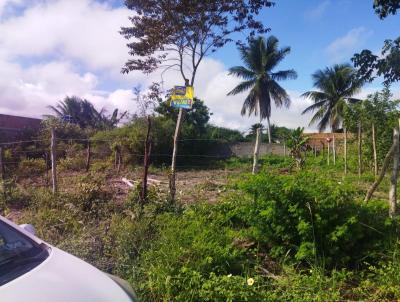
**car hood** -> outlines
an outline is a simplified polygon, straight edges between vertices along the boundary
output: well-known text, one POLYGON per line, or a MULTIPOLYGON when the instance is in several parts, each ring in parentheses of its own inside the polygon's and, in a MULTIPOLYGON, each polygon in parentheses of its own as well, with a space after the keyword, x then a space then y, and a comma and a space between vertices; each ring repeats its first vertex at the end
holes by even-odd
POLYGON ((27 273, 8 283, 0 287, 0 297, 1 302, 39 301, 44 302, 112 302, 116 301, 121 302, 130 302, 132 301, 119 285, 105 274, 87 263, 79 259, 56 248, 52 247, 48 258, 42 263, 27 273))

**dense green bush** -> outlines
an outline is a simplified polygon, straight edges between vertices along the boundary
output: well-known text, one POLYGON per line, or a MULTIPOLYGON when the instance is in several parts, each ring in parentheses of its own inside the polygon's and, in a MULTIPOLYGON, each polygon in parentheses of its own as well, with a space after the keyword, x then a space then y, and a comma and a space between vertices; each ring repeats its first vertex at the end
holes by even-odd
MULTIPOLYGON (((132 281, 144 301, 340 301, 344 295, 354 296, 366 294, 362 288, 357 292, 351 293, 343 292, 347 282, 352 278, 352 274, 345 270, 329 271, 334 268, 365 268, 373 263, 377 265, 384 251, 389 251, 396 239, 397 222, 388 220, 386 205, 377 201, 366 204, 358 203, 356 193, 349 184, 329 180, 311 173, 300 173, 293 175, 267 175, 248 176, 234 185, 236 192, 224 201, 215 205, 204 204, 190 207, 181 214, 168 213, 156 215, 152 227, 152 243, 139 244, 141 252, 131 254, 129 262, 135 264, 126 276, 132 281), (287 271, 286 264, 304 268, 300 273, 295 269, 287 271), (245 281, 250 278, 256 281, 249 287, 245 281)), ((135 231, 129 232, 134 238, 144 238, 134 235, 139 225, 135 224, 135 231)), ((126 239, 123 245, 132 240, 126 239)))
MULTIPOLYGON (((26 202, 18 211, 18 223, 32 223, 38 231, 39 237, 93 264, 104 271, 118 275, 130 281, 143 301, 344 301, 395 301, 400 298, 400 261, 396 244, 398 221, 387 219, 387 204, 376 200, 366 204, 359 202, 362 192, 355 184, 361 180, 352 174, 345 177, 338 172, 338 167, 321 166, 318 158, 308 160, 305 168, 314 171, 291 174, 285 168, 291 159, 267 155, 264 160, 264 170, 258 175, 239 174, 228 186, 223 186, 222 200, 214 204, 198 203, 188 206, 169 203, 164 187, 149 186, 149 199, 142 210, 139 204, 139 186, 131 190, 125 200, 114 198, 106 184, 109 165, 101 164, 83 176, 70 176, 67 187, 54 196, 49 189, 35 189, 22 193, 17 187, 6 204, 0 199, 0 204, 8 213, 12 200, 17 202, 23 198, 26 202)), ((233 159, 225 164, 227 168, 248 166, 249 160, 233 159)))
POLYGON ((368 204, 357 203, 355 192, 350 185, 345 182, 339 182, 311 173, 297 173, 299 174, 282 176, 274 175, 257 175, 238 183, 237 188, 247 193, 251 200, 237 199, 218 205, 225 213, 234 228, 240 228, 242 236, 256 242, 273 257, 293 256, 297 261, 317 261, 329 267, 354 265, 377 258, 376 254, 390 244, 391 238, 395 233, 397 224, 387 218, 386 204, 379 202, 372 202, 368 204))

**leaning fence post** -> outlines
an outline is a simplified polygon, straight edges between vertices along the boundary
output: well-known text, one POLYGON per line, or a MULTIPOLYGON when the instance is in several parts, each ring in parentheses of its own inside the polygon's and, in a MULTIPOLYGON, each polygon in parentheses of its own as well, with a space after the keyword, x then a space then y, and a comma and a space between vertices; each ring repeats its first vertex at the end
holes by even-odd
POLYGON ((5 195, 5 183, 4 185, 5 177, 4 159, 4 152, 2 147, 0 147, 0 183, 0 188, 1 188, 4 195, 5 195))
POLYGON ((87 147, 86 162, 86 172, 88 172, 90 167, 91 153, 91 145, 90 140, 88 140, 87 147))
POLYGON ((56 194, 57 192, 57 178, 56 159, 57 161, 56 154, 56 137, 54 128, 52 128, 51 131, 51 152, 52 172, 52 188, 53 194, 56 194))

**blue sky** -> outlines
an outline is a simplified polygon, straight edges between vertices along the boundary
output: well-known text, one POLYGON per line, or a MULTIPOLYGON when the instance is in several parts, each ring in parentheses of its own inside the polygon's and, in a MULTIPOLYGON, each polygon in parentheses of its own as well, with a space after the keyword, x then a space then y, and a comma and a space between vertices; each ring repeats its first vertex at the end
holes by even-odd
MULTIPOLYGON (((0 112, 28 116, 40 116, 48 112, 47 105, 53 105, 67 95, 77 95, 91 100, 98 108, 105 107, 111 109, 116 107, 133 112, 137 109, 133 99, 132 88, 137 85, 144 87, 160 79, 159 74, 145 75, 137 72, 126 76, 120 74, 120 68, 128 58, 125 40, 117 33, 120 27, 128 24, 128 16, 133 13, 123 6, 122 0, 0 0, 0 112)), ((282 82, 292 98, 292 107, 288 110, 273 108, 272 122, 289 127, 308 126, 309 116, 303 116, 299 113, 310 103, 298 96, 312 87, 311 74, 318 69, 337 63, 349 62, 352 55, 366 48, 379 53, 385 39, 398 37, 400 33, 400 16, 393 16, 381 21, 374 13, 371 0, 277 0, 275 7, 264 10, 260 17, 271 30, 269 34, 275 35, 280 41, 281 46, 291 46, 293 52, 280 64, 279 69, 294 68, 298 73, 298 79, 282 82)), ((213 113, 212 122, 218 125, 245 130, 258 119, 240 116, 240 110, 245 94, 227 98, 227 94, 239 81, 227 74, 227 68, 241 64, 236 46, 233 42, 203 61, 196 83, 196 95, 205 100, 213 113)), ((365 87, 360 96, 365 96, 381 87, 380 80, 365 87)), ((180 82, 179 75, 171 73, 166 76, 166 88, 180 82)), ((392 88, 400 98, 400 88, 398 84, 392 88)), ((307 131, 313 131, 315 127, 308 127, 307 131)))
MULTIPOLYGON (((296 81, 287 81, 284 86, 294 90, 308 89, 313 85, 310 75, 318 69, 336 63, 350 62, 352 54, 366 48, 376 51, 380 50, 383 44, 383 40, 387 38, 394 38, 400 35, 400 16, 391 16, 384 20, 380 20, 372 9, 372 0, 299 0, 278 0, 273 8, 264 10, 260 18, 271 28, 270 34, 276 36, 280 41, 281 46, 290 46, 292 50, 291 54, 280 64, 281 69, 293 68, 297 71, 299 76, 296 81), (330 52, 329 47, 333 42, 344 37, 350 33, 348 40, 342 42, 342 46, 335 51, 330 52)), ((217 53, 214 57, 223 62, 227 66, 241 63, 237 50, 232 45, 217 53)), ((375 86, 380 86, 378 81, 375 86)))

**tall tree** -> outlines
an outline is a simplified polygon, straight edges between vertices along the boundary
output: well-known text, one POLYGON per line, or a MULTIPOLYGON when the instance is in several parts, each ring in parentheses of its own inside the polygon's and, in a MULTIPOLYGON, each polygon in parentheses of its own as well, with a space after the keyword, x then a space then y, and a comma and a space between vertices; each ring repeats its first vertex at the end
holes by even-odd
MULTIPOLYGON (((268 131, 269 143, 271 143, 271 127, 270 122, 272 101, 278 107, 290 107, 290 99, 288 93, 278 83, 279 80, 293 79, 297 78, 297 73, 292 69, 288 70, 274 71, 277 66, 290 52, 290 47, 284 47, 280 49, 278 46, 279 41, 276 37, 271 36, 267 39, 260 37, 250 40, 247 46, 240 46, 239 49, 244 66, 237 66, 230 68, 230 74, 234 75, 244 80, 231 91, 227 95, 234 95, 248 91, 250 92, 245 99, 242 107, 241 114, 245 116, 245 113, 258 115, 261 123, 266 117, 268 124, 268 131)), ((255 152, 255 160, 258 155, 257 149, 259 140, 260 129, 258 129, 257 134, 255 152)), ((252 171, 255 172, 255 165, 252 171)))
POLYGON ((384 77, 384 84, 390 85, 390 84, 400 80, 400 36, 396 40, 385 40, 380 55, 375 55, 371 50, 365 49, 358 53, 354 54, 352 61, 357 70, 358 75, 361 79, 372 82, 376 77, 384 77))
MULTIPOLYGON (((372 81, 377 77, 384 77, 384 85, 389 85, 400 80, 400 37, 394 40, 385 40, 380 56, 375 55, 369 50, 364 50, 360 53, 355 54, 352 59, 354 65, 358 70, 358 76, 365 80, 372 81)), ((383 178, 388 167, 390 159, 393 158, 394 163, 391 180, 391 189, 389 193, 389 206, 390 204, 389 216, 392 217, 396 214, 397 198, 397 192, 395 188, 397 185, 397 181, 399 166, 398 158, 399 154, 399 126, 397 122, 393 130, 393 142, 391 147, 385 157, 381 172, 376 180, 369 189, 365 198, 367 202, 383 178)), ((391 14, 395 15, 400 7, 400 0, 374 0, 374 9, 382 20, 391 14)))
POLYGON ((358 100, 352 97, 358 92, 359 92, 363 84, 362 80, 357 79, 355 70, 349 64, 337 64, 332 67, 328 67, 323 70, 318 70, 312 75, 314 87, 319 90, 305 92, 302 96, 311 100, 315 103, 305 109, 302 113, 303 114, 316 111, 310 122, 310 125, 314 124, 318 122, 318 128, 321 133, 323 131, 329 126, 333 135, 333 147, 334 161, 335 159, 335 138, 334 133, 341 125, 343 121, 345 107, 350 103, 358 102, 358 100))
MULTIPOLYGON (((121 34, 128 39, 133 39, 128 43, 129 53, 133 58, 127 61, 122 71, 126 73, 137 70, 149 73, 161 69, 163 73, 168 70, 174 69, 181 73, 183 84, 193 86, 200 64, 205 57, 233 40, 233 34, 239 32, 246 32, 251 36, 269 31, 262 22, 255 19, 263 8, 272 6, 273 2, 266 0, 161 0, 126 0, 125 5, 136 13, 130 19, 132 26, 121 28, 121 34)), ((170 182, 170 196, 173 201, 175 194, 175 166, 178 142, 183 112, 182 108, 179 112, 174 139, 174 149, 172 158, 170 182)))
POLYGON ((383 19, 390 15, 395 15, 400 8, 400 0, 374 0, 373 7, 381 19, 383 19))

